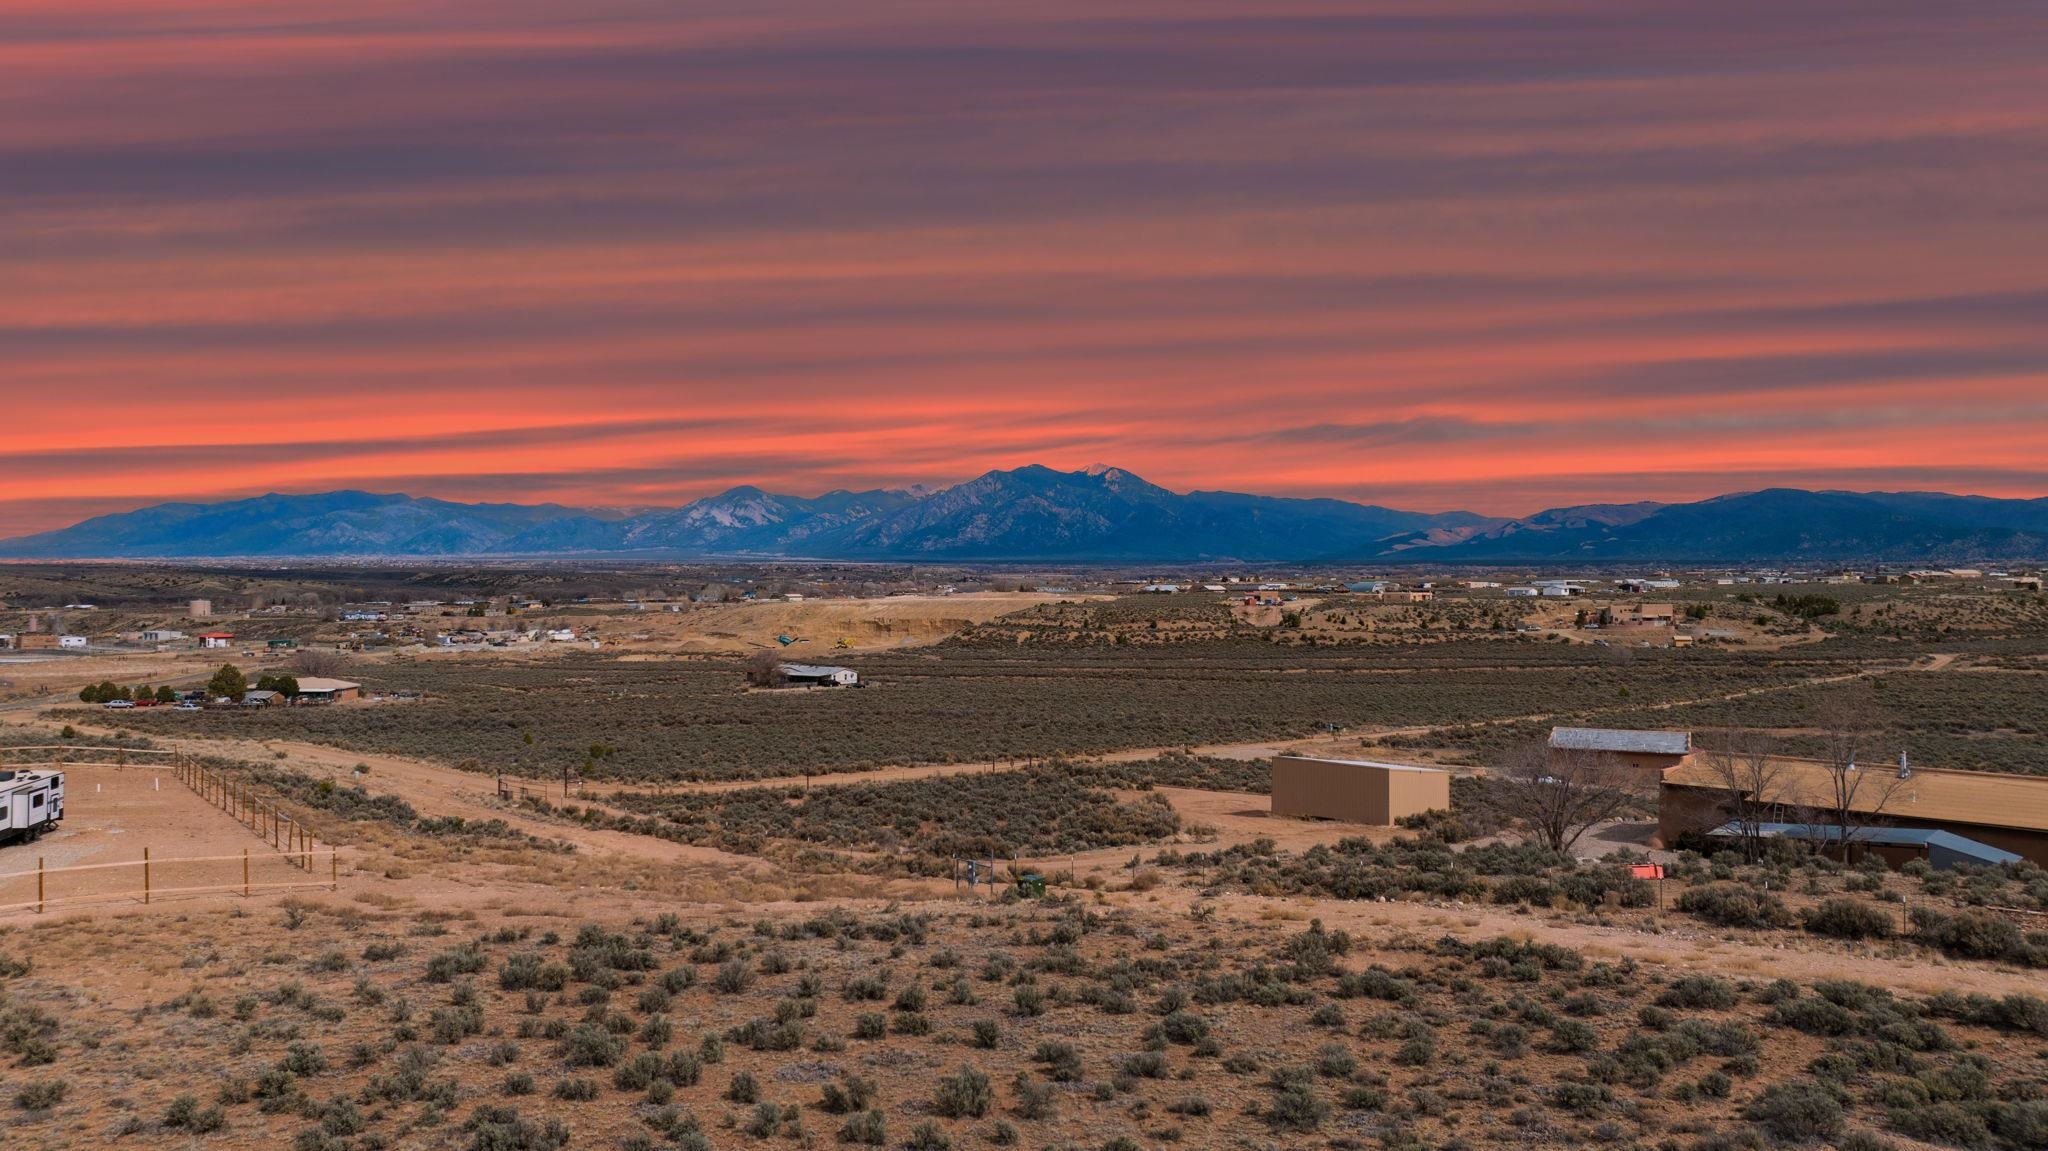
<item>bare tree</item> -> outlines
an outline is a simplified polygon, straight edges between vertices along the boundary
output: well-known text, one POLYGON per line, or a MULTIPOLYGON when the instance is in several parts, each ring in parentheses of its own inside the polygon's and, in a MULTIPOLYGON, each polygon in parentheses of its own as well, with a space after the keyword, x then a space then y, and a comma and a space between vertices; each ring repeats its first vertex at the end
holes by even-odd
POLYGON ((744 673, 748 683, 757 687, 773 687, 788 682, 783 662, 774 651, 760 651, 749 657, 744 666, 744 673))
POLYGON ((1732 732, 1720 745, 1705 752, 1704 763, 1725 794, 1725 802, 1740 839, 1745 859, 1752 862, 1762 857, 1763 828, 1773 811, 1786 799, 1783 786, 1786 770, 1783 761, 1774 757, 1772 739, 1761 732, 1732 732))
POLYGON ((320 678, 336 678, 347 668, 347 662, 340 652, 307 648, 296 651, 289 664, 294 673, 301 676, 320 678))
POLYGON ((1823 699, 1818 716, 1827 786, 1823 793, 1806 797, 1809 821, 1831 830, 1829 838, 1846 864, 1852 844, 1882 817, 1906 781, 1903 775, 1874 762, 1877 743, 1889 724, 1868 681, 1860 679, 1823 699))
POLYGON ((1640 808, 1645 795, 1639 773, 1609 754, 1573 749, 1551 749, 1539 742, 1519 748, 1495 775, 1500 782, 1498 807, 1530 829, 1531 837, 1556 853, 1567 853, 1589 828, 1640 808))

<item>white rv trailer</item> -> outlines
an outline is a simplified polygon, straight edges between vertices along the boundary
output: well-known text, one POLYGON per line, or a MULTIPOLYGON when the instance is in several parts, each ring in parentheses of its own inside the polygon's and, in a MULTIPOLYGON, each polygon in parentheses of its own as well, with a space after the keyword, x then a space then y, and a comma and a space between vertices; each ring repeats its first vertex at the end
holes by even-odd
POLYGON ((63 816, 64 774, 60 772, 0 769, 0 844, 23 840, 32 840, 56 826, 63 816))

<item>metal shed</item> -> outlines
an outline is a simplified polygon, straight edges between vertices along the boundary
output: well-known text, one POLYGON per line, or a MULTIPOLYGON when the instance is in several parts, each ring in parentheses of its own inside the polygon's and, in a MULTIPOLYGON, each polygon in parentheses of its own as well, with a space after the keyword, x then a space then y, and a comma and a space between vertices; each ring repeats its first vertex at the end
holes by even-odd
POLYGON ((1441 769, 1376 761, 1325 759, 1282 755, 1273 760, 1271 810, 1277 815, 1327 819, 1378 826, 1392 826, 1399 818, 1434 809, 1450 809, 1449 774, 1441 769))

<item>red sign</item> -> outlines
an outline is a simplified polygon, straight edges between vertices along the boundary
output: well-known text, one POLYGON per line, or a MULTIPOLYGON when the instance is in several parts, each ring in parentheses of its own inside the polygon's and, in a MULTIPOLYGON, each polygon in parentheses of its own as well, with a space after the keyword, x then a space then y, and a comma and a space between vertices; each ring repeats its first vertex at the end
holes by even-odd
POLYGON ((1650 880, 1661 880, 1665 877, 1663 865, 1651 863, 1653 864, 1635 864, 1631 866, 1632 878, 1650 880))

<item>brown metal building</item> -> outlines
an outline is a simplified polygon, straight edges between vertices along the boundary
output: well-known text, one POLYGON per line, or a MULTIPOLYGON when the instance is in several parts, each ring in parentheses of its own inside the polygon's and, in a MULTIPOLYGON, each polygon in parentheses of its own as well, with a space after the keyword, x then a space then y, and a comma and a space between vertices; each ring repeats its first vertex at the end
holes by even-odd
POLYGON ((1391 826, 1401 817, 1450 807, 1449 774, 1437 768, 1380 762, 1280 756, 1273 760, 1271 809, 1275 815, 1328 819, 1377 826, 1391 826))

